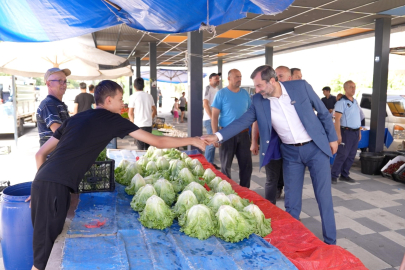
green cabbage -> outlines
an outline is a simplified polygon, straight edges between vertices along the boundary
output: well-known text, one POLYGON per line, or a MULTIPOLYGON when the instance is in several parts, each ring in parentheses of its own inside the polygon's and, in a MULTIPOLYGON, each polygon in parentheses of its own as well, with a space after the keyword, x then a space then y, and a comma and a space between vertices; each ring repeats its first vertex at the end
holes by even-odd
POLYGON ((152 160, 156 161, 157 159, 158 158, 163 156, 164 154, 164 153, 162 149, 156 149, 151 157, 152 160))
POLYGON ((136 193, 141 187, 146 185, 146 183, 142 176, 138 173, 132 179, 130 185, 125 188, 125 192, 129 195, 135 195, 136 193))
POLYGON ((211 182, 211 180, 213 180, 216 176, 214 172, 209 168, 207 169, 206 169, 202 177, 207 184, 211 182))
POLYGON ((215 214, 221 206, 224 205, 231 205, 231 202, 229 198, 223 193, 215 193, 215 194, 208 202, 208 199, 205 203, 206 205, 212 209, 215 214))
POLYGON ((249 200, 245 199, 243 199, 237 195, 233 194, 230 194, 226 196, 230 199, 231 203, 232 206, 239 211, 241 211, 247 206, 250 204, 249 200))
POLYGON ((171 160, 176 159, 180 159, 181 153, 179 150, 172 148, 168 150, 164 155, 165 158, 170 161, 171 160))
POLYGON ((208 187, 209 186, 211 190, 215 190, 216 186, 222 181, 222 178, 218 177, 216 177, 209 182, 211 183, 208 183, 208 187))
POLYGON ((202 166, 201 162, 197 159, 193 159, 190 164, 191 168, 193 169, 198 165, 202 166))
POLYGON ((145 175, 150 175, 156 173, 158 170, 155 162, 153 161, 149 161, 146 166, 146 171, 145 175))
POLYGON ((144 208, 146 203, 147 199, 153 195, 157 195, 156 191, 152 185, 148 184, 142 187, 137 191, 130 204, 131 208, 136 211, 143 211, 144 208))
POLYGON ((143 168, 147 167, 146 166, 149 161, 149 159, 145 156, 141 156, 137 162, 136 163, 143 168))
POLYGON ((162 230, 172 225, 174 217, 173 213, 164 201, 159 196, 153 195, 147 199, 145 208, 140 215, 139 221, 141 222, 143 226, 154 229, 158 229, 162 230))
POLYGON ((116 169, 114 170, 114 174, 116 182, 121 183, 123 182, 123 177, 126 171, 126 169, 130 164, 131 162, 127 160, 123 159, 118 165, 116 169))
POLYGON ((189 209, 193 206, 198 204, 198 201, 195 195, 192 191, 188 190, 184 190, 179 196, 173 208, 173 211, 177 217, 183 214, 189 209))
POLYGON ((193 206, 184 214, 179 218, 179 224, 181 227, 180 231, 184 232, 188 236, 197 238, 201 240, 207 239, 211 236, 216 234, 217 230, 217 222, 215 217, 211 209, 204 205, 200 204, 193 206))
POLYGON ((147 151, 145 155, 147 158, 151 158, 154 152, 157 148, 153 146, 149 146, 147 151))
POLYGON ((222 181, 218 183, 214 189, 215 192, 222 192, 227 195, 231 194, 235 194, 234 190, 233 190, 231 185, 226 180, 222 180, 222 181))
POLYGON ((154 187, 159 197, 163 199, 168 206, 171 206, 175 200, 176 196, 176 194, 172 185, 168 180, 164 179, 160 179, 155 182, 154 187))
POLYGON ((190 157, 185 153, 183 151, 180 155, 180 157, 183 161, 187 159, 188 158, 190 157))
POLYGON ((228 242, 238 242, 244 239, 249 237, 254 231, 254 226, 251 221, 252 216, 244 212, 240 212, 231 206, 227 205, 222 205, 218 210, 216 214, 219 226, 217 236, 228 242))
POLYGON ((193 159, 189 157, 188 156, 185 160, 184 158, 184 161, 187 167, 191 169, 192 169, 191 162, 192 164, 193 159))
POLYGON ((193 174, 199 177, 202 177, 203 176, 205 171, 204 170, 203 166, 202 165, 198 165, 196 166, 195 166, 193 170, 193 174))
POLYGON ((170 165, 168 161, 163 157, 158 157, 156 161, 156 163, 158 170, 162 171, 164 170, 168 170, 170 165))
POLYGON ((138 164, 137 163, 133 163, 131 162, 126 169, 125 173, 121 179, 117 179, 117 183, 118 182, 121 184, 126 185, 126 186, 130 184, 132 179, 137 173, 142 174, 142 170, 138 164))
POLYGON ((145 177, 144 178, 144 179, 147 185, 148 184, 152 184, 152 186, 155 182, 161 178, 163 178, 161 173, 157 172, 157 173, 152 174, 145 177))
POLYGON ((172 160, 170 163, 170 169, 169 167, 172 177, 173 177, 177 176, 182 169, 185 168, 185 163, 183 161, 179 160, 172 160))
POLYGON ((191 183, 187 185, 184 189, 185 190, 191 190, 196 196, 199 203, 203 203, 207 198, 208 191, 200 184, 196 182, 191 182, 191 183))
POLYGON ((197 179, 191 172, 188 168, 184 168, 179 172, 178 176, 178 180, 179 178, 184 187, 185 186, 189 184, 197 179))
POLYGON ((124 170, 126 169, 131 162, 125 159, 122 159, 120 163, 118 164, 117 169, 120 168, 124 170))
POLYGON ((252 214, 255 220, 254 232, 262 237, 266 236, 272 232, 271 223, 271 219, 266 219, 263 213, 258 206, 254 205, 255 204, 250 204, 243 209, 243 211, 252 214))

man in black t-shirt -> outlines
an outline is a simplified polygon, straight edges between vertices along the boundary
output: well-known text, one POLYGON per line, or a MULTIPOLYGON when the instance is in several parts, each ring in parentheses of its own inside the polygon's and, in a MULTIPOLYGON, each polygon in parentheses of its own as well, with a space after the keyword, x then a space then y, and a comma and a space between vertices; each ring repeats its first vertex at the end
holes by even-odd
POLYGON ((33 238, 34 264, 33 269, 45 269, 51 251, 55 240, 62 230, 70 204, 70 192, 77 192, 79 184, 85 173, 92 165, 99 154, 113 138, 118 137, 124 138, 128 134, 134 138, 155 146, 159 148, 168 148, 192 145, 205 150, 205 143, 199 138, 176 138, 161 136, 156 136, 140 129, 130 121, 121 117, 119 113, 123 106, 123 90, 118 84, 112 81, 106 80, 98 84, 95 91, 95 99, 97 106, 95 110, 88 110, 66 120, 47 142, 42 146, 35 156, 38 170, 31 187, 31 196, 27 201, 31 199, 31 218, 34 229, 33 238), (52 152, 51 156, 46 160, 47 155, 52 152))
POLYGON ((94 108, 92 107, 95 102, 93 95, 86 93, 86 89, 87 87, 86 83, 82 82, 81 84, 80 82, 80 88, 81 92, 80 94, 76 96, 74 103, 74 114, 75 114, 94 108))
POLYGON ((328 86, 327 86, 322 89, 322 90, 325 97, 320 100, 325 104, 325 105, 329 112, 332 114, 334 109, 335 104, 337 101, 336 97, 332 95, 331 94, 331 88, 328 86))

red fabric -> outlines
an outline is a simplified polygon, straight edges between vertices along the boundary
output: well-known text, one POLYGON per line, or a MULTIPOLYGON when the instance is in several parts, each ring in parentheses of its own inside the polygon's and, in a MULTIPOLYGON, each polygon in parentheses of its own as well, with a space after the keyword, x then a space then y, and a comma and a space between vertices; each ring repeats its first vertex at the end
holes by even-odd
POLYGON ((198 159, 202 164, 205 169, 210 168, 216 175, 229 182, 236 193, 241 197, 254 202, 263 212, 267 218, 271 218, 272 233, 266 236, 264 239, 280 250, 298 269, 314 270, 325 269, 343 270, 347 269, 354 270, 367 269, 358 258, 346 250, 338 246, 328 245, 320 240, 299 221, 295 219, 289 214, 271 203, 252 190, 242 187, 216 169, 207 161, 203 155, 200 154, 196 155, 190 155, 191 158, 198 159))

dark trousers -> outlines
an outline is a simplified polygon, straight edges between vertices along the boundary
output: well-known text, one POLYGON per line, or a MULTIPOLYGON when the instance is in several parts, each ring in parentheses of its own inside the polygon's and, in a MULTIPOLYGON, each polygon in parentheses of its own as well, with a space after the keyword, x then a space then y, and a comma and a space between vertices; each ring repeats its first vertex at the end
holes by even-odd
POLYGON ((31 191, 31 216, 33 227, 33 238, 34 266, 41 270, 45 269, 47 263, 54 243, 57 237, 62 231, 70 204, 70 189, 66 186, 54 182, 40 181, 35 180, 32 184, 31 191))
MULTIPOLYGON (((135 142, 137 146, 138 150, 146 150, 148 149, 150 145, 146 143, 139 140, 135 140, 135 142)), ((140 127, 140 129, 150 133, 152 133, 152 127, 140 127)))
POLYGON ((239 173, 240 185, 248 188, 250 187, 250 183, 252 171, 252 159, 250 149, 250 140, 248 132, 242 132, 226 141, 222 143, 219 149, 219 153, 221 164, 221 172, 231 179, 231 168, 233 159, 235 155, 237 159, 239 167, 239 173))
POLYGON ((283 169, 285 189, 285 205, 286 211, 298 220, 301 212, 302 204, 302 196, 305 168, 308 167, 312 182, 315 196, 318 206, 321 218, 324 242, 328 244, 336 244, 336 227, 331 190, 330 167, 330 157, 323 152, 314 142, 297 147, 291 145, 281 144, 281 152, 283 159, 283 169))
POLYGON ((281 172, 279 178, 278 177, 277 189, 282 190, 284 186, 284 179, 283 175, 282 162, 281 164, 281 172))
POLYGON ((354 161, 356 153, 358 148, 359 138, 359 134, 360 130, 355 131, 353 130, 341 129, 342 141, 345 144, 340 144, 338 148, 337 154, 332 167, 331 174, 332 178, 338 178, 340 174, 343 177, 348 177, 350 173, 349 171, 354 161))
POLYGON ((276 195, 278 187, 278 183, 282 172, 282 159, 278 159, 280 160, 271 160, 265 167, 266 174, 265 193, 265 198, 275 205, 276 205, 276 195))

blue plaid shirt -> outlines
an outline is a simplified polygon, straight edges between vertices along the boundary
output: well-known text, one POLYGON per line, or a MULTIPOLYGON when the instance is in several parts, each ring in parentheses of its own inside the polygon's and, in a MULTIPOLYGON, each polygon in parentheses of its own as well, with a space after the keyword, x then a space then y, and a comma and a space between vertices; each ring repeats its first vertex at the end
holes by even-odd
POLYGON ((65 120, 69 118, 68 108, 67 105, 52 95, 48 95, 41 103, 38 107, 36 117, 37 117, 38 129, 40 140, 40 147, 53 135, 52 129, 51 131, 50 126, 54 123, 62 124, 65 120))

